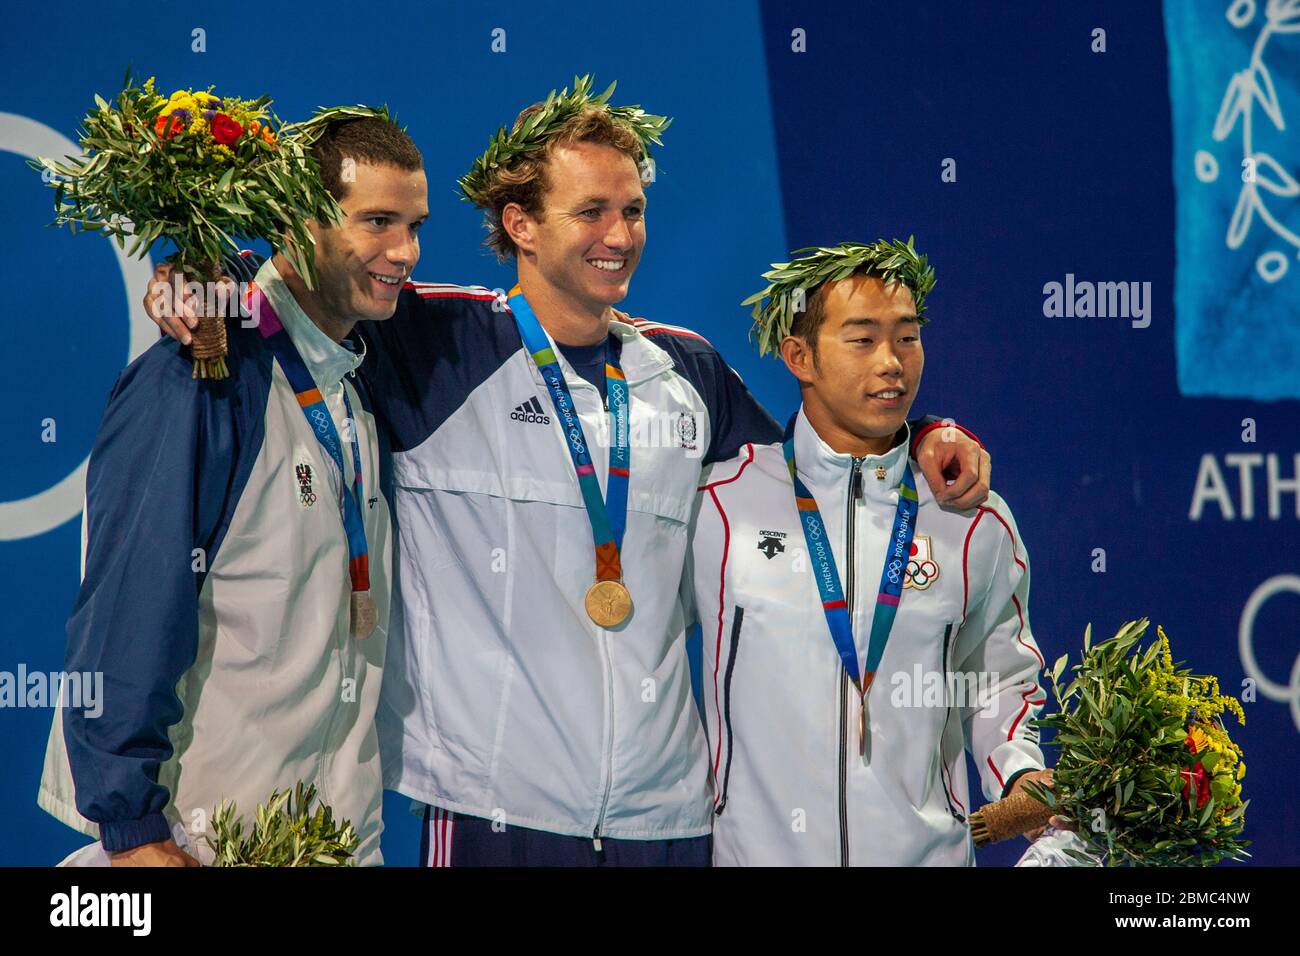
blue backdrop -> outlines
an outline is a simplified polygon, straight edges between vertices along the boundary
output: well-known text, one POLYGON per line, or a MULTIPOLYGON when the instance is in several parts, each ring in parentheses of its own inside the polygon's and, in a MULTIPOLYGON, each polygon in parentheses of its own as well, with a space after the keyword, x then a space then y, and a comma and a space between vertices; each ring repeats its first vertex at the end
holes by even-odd
MULTIPOLYGON (((509 286, 510 275, 478 248, 479 217, 453 194, 454 182, 498 125, 578 72, 620 82, 616 99, 674 116, 650 191, 649 244, 627 305, 634 314, 693 327, 713 341, 779 419, 798 399, 782 369, 754 357, 740 300, 759 286, 758 273, 798 246, 913 234, 938 271, 919 408, 973 426, 994 454, 994 485, 1013 507, 1034 565, 1030 620, 1046 659, 1077 650, 1087 621, 1104 633, 1142 614, 1164 624, 1181 656, 1221 676, 1226 692, 1248 691, 1247 726, 1234 733, 1247 752, 1250 836, 1257 863, 1300 863, 1292 780, 1300 769, 1300 598, 1299 499, 1300 297, 1300 206, 1291 187, 1300 164, 1297 2, 1056 3, 841 5, 659 3, 628 21, 598 3, 414 4, 396 13, 325 0, 293 10, 249 3, 63 5, 58 17, 9 22, 0 43, 0 158, 7 370, 0 397, 0 671, 57 669, 78 577, 78 477, 115 374, 153 335, 138 305, 149 264, 122 264, 109 243, 48 229, 53 194, 22 161, 30 150, 56 151, 98 94, 114 94, 129 62, 167 88, 211 85, 248 96, 270 91, 282 116, 298 118, 322 103, 388 102, 423 150, 432 189, 418 279, 509 286), (1136 283, 1127 316, 1056 314, 1047 303, 1047 284, 1136 283), (505 52, 492 51, 495 29, 504 30, 505 52)), ((83 841, 34 806, 50 710, 0 707, 0 864, 49 864, 83 841)), ((388 795, 384 851, 389 863, 414 863, 416 827, 403 799, 388 795)), ((980 851, 982 865, 1011 862, 1024 844, 980 851)))

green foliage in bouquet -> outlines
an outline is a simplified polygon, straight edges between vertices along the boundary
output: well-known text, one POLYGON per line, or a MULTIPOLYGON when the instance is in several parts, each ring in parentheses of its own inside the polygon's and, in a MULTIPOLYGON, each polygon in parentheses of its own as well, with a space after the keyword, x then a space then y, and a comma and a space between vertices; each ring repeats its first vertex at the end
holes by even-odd
POLYGON ((96 108, 85 116, 78 139, 85 154, 60 160, 43 157, 30 162, 56 190, 56 224, 112 237, 130 255, 146 255, 157 240, 170 240, 178 250, 169 259, 188 274, 206 281, 216 280, 222 255, 240 248, 234 237, 265 239, 286 256, 311 289, 315 287, 314 243, 305 221, 336 224, 342 212, 325 187, 309 148, 330 120, 348 116, 387 116, 386 110, 355 106, 321 109, 307 122, 285 125, 270 111, 270 97, 245 100, 199 91, 179 90, 166 99, 155 91, 153 77, 137 87, 128 73, 114 106, 96 94, 96 108))
POLYGON ((274 791, 267 803, 257 807, 252 832, 245 836, 241 819, 233 802, 223 802, 214 816, 212 826, 215 838, 203 837, 216 856, 213 865, 231 867, 292 867, 353 865, 352 857, 359 842, 350 821, 334 822, 331 808, 321 804, 312 813, 310 807, 317 797, 315 785, 305 786, 300 780, 293 791, 274 791))
MULTIPOLYGON (((1231 741, 1221 719, 1225 710, 1245 724, 1239 701, 1219 693, 1218 679, 1175 667, 1167 636, 1157 627, 1158 638, 1144 650, 1137 647, 1149 624, 1146 618, 1125 624, 1114 637, 1092 646, 1090 625, 1085 634, 1082 662, 1070 668, 1073 679, 1061 686, 1069 655, 1057 659, 1050 676, 1059 711, 1034 723, 1055 729, 1060 755, 1054 769, 1054 791, 1030 782, 1025 790, 1077 826, 1077 834, 1110 865, 1212 865, 1222 860, 1248 857, 1241 839, 1247 802, 1242 802, 1240 781, 1246 772, 1240 747, 1231 741)), ((1071 850, 1065 851, 1083 863, 1095 862, 1071 850)))

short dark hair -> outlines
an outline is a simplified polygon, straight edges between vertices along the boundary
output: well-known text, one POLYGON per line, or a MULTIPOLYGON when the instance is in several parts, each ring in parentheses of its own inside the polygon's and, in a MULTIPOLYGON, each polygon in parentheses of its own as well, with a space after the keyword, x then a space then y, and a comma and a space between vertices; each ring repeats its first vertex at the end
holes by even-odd
POLYGON ((818 357, 818 337, 826 317, 826 309, 825 298, 828 287, 838 281, 843 281, 857 276, 885 278, 871 268, 863 268, 839 280, 823 281, 807 294, 804 311, 796 313, 790 329, 790 334, 801 337, 807 342, 816 365, 818 357))
POLYGON ((405 131, 389 120, 378 117, 350 117, 330 124, 311 147, 312 155, 320 167, 323 183, 333 197, 340 202, 347 196, 348 184, 342 174, 344 159, 380 165, 387 164, 413 173, 424 168, 422 154, 405 131))
POLYGON ((825 315, 824 284, 857 276, 878 278, 886 285, 901 282, 911 293, 918 326, 926 324, 925 301, 935 283, 935 275, 926 258, 915 251, 913 235, 907 241, 882 239, 871 243, 842 242, 833 247, 807 247, 798 250, 790 262, 774 263, 771 270, 762 274, 768 285, 741 303, 753 306, 754 327, 751 334, 757 336, 760 355, 779 351, 781 342, 789 335, 798 335, 808 342, 816 358, 818 340, 825 315))
POLYGON ((819 333, 825 319, 825 305, 823 299, 827 283, 823 282, 807 294, 804 311, 796 313, 789 334, 804 338, 813 354, 814 363, 817 359, 819 333))

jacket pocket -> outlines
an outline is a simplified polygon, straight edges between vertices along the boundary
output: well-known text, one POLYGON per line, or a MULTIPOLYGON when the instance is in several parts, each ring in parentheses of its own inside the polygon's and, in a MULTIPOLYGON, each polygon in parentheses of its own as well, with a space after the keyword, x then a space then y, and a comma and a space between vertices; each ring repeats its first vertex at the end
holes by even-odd
POLYGON ((732 697, 732 685, 743 623, 744 608, 735 606, 730 634, 728 660, 724 679, 723 702, 723 726, 720 730, 725 735, 726 759, 721 788, 721 795, 714 815, 721 815, 725 809, 726 805, 733 754, 733 737, 731 707, 732 697))

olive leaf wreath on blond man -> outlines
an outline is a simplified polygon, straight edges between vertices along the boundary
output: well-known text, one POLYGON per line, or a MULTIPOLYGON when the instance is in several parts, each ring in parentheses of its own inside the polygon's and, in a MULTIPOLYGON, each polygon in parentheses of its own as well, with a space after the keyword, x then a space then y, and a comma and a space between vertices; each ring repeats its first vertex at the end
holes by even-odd
POLYGON ((782 340, 790 334, 804 335, 815 350, 816 332, 823 314, 820 294, 826 283, 864 274, 878 276, 887 285, 899 281, 911 291, 919 324, 925 325, 925 300, 935 284, 935 275, 925 256, 918 254, 914 247, 914 235, 905 242, 880 240, 870 243, 845 242, 833 247, 806 247, 794 253, 810 253, 785 263, 775 263, 771 270, 761 275, 770 284, 743 301, 742 306, 752 306, 753 326, 750 337, 756 338, 760 355, 777 354, 782 340))
POLYGON ((662 145, 661 134, 672 122, 671 118, 648 114, 638 106, 610 106, 608 102, 617 85, 613 82, 601 95, 591 95, 592 76, 574 77, 572 93, 568 88, 550 92, 546 100, 521 111, 510 130, 500 127, 483 155, 475 160, 469 172, 458 181, 462 198, 485 210, 486 244, 503 261, 515 256, 518 251, 502 225, 502 212, 508 204, 515 203, 536 219, 541 217, 546 189, 545 166, 552 148, 582 142, 612 146, 630 157, 641 168, 650 155, 649 144, 662 145))

